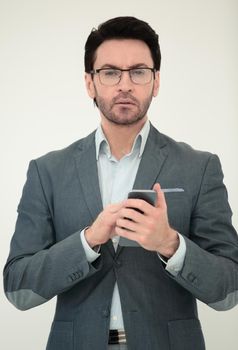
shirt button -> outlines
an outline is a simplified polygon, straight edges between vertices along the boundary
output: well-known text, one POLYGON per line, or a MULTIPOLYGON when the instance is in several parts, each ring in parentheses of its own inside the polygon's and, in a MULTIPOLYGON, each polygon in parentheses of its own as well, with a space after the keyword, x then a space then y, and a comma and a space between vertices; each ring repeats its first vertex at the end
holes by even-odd
POLYGON ((113 315, 112 318, 113 321, 117 321, 118 317, 117 319, 117 316, 113 315))

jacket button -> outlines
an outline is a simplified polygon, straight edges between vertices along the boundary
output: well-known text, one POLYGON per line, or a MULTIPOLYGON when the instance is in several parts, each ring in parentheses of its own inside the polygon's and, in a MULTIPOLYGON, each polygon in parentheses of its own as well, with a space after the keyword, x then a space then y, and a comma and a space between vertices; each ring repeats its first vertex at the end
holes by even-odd
POLYGON ((82 277, 83 274, 82 271, 80 271, 76 272, 77 279, 78 278, 82 277))
POLYGON ((116 268, 117 267, 118 268, 122 266, 122 262, 119 260, 115 260, 114 264, 116 268))
POLYGON ((68 278, 69 282, 74 282, 75 280, 75 276, 71 275, 69 275, 68 278))
POLYGON ((83 274, 82 271, 78 271, 73 273, 69 276, 70 281, 72 281, 72 282, 80 278, 80 276, 81 278, 83 274))
POLYGON ((188 280, 192 283, 196 283, 197 282, 197 278, 196 277, 193 273, 189 273, 187 276, 188 280))

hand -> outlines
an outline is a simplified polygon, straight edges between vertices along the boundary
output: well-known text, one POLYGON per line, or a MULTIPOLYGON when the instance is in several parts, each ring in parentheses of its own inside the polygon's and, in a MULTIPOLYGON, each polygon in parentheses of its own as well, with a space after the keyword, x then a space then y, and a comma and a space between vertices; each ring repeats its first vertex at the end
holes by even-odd
POLYGON ((144 248, 148 250, 155 251, 169 259, 176 251, 179 245, 179 240, 177 232, 170 227, 167 214, 167 207, 164 195, 159 184, 155 184, 154 189, 157 193, 157 201, 155 207, 143 200, 139 199, 129 199, 124 202, 122 207, 120 210, 118 218, 116 221, 115 233, 120 236, 136 241, 144 248), (142 212, 133 209, 135 208, 142 212))
POLYGON ((91 248, 106 243, 115 233, 115 229, 116 221, 118 217, 118 214, 120 210, 123 206, 124 202, 122 202, 118 204, 113 204, 109 205, 99 214, 97 218, 90 227, 86 229, 85 233, 85 237, 87 241, 91 248))

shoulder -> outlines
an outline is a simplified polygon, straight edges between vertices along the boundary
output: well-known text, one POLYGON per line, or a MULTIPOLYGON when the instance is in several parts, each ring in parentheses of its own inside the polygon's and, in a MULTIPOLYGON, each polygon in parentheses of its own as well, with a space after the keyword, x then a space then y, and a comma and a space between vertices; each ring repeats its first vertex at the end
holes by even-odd
POLYGON ((208 160, 212 157, 216 155, 208 151, 199 150, 194 148, 189 144, 185 142, 175 140, 167 135, 160 132, 154 127, 151 124, 151 131, 150 135, 152 139, 156 140, 157 145, 162 149, 171 157, 177 159, 191 161, 195 160, 197 161, 200 159, 204 161, 204 160, 208 160))
POLYGON ((204 172, 213 173, 213 172, 217 173, 222 174, 222 168, 219 157, 217 155, 210 152, 196 149, 187 143, 174 140, 174 139, 160 132, 152 126, 150 133, 150 142, 153 144, 149 147, 155 152, 155 150, 162 153, 166 159, 166 164, 169 169, 176 169, 176 171, 187 175, 189 174, 195 178, 201 176, 203 176, 204 172))
POLYGON ((60 167, 64 167, 66 168, 83 149, 94 146, 94 139, 95 131, 90 134, 84 138, 80 139, 66 147, 58 150, 51 151, 46 154, 41 156, 38 158, 33 160, 39 168, 48 168, 52 169, 60 167))

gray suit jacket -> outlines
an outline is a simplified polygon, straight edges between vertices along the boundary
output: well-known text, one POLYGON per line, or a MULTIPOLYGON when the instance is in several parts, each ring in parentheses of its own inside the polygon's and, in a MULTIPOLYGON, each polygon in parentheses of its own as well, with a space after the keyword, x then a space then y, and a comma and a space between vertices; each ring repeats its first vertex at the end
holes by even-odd
POLYGON ((101 247, 101 256, 93 264, 88 263, 80 238, 80 231, 93 222, 102 209, 96 163, 94 133, 63 150, 50 153, 30 163, 27 179, 18 209, 19 214, 8 260, 4 272, 4 284, 7 297, 18 308, 24 310, 38 305, 57 296, 57 307, 46 350, 107 350, 107 344, 112 293, 116 280, 119 288, 128 347, 132 350, 205 350, 203 337, 197 313, 196 298, 218 310, 224 310, 232 307, 238 302, 238 242, 237 235, 231 223, 231 212, 227 199, 227 193, 224 185, 222 172, 218 157, 209 153, 196 151, 184 143, 177 143, 151 126, 150 132, 133 188, 150 189, 158 181, 163 188, 183 188, 184 192, 168 193, 166 197, 170 225, 184 236, 187 250, 184 265, 177 277, 170 276, 155 252, 147 251, 139 247, 119 247, 115 254, 111 241, 101 247))

